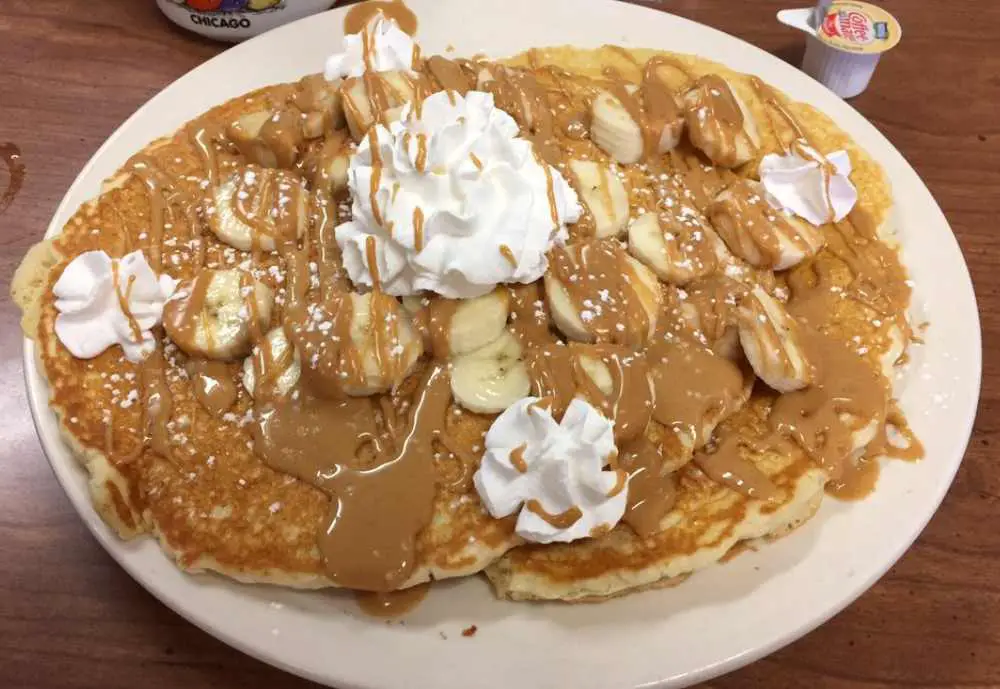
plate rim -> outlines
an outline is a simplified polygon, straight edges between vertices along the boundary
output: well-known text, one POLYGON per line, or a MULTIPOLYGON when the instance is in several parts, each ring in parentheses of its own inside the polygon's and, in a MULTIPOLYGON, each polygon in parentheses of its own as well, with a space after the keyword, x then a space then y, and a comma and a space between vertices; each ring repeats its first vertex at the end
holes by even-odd
MULTIPOLYGON (((29 407, 39 441, 50 467, 80 518, 101 545, 136 582, 163 604, 203 631, 246 654, 292 674, 324 684, 336 681, 341 688, 378 686, 339 680, 286 662, 281 656, 270 652, 267 645, 254 645, 212 623, 211 614, 188 608, 164 588, 162 583, 144 573, 127 558, 133 543, 123 542, 107 527, 93 508, 84 484, 82 496, 76 483, 86 478, 83 469, 59 436, 53 437, 43 426, 42 414, 55 419, 47 403, 48 386, 37 366, 33 341, 23 337, 23 369, 29 407)), ((895 564, 917 539, 937 512, 965 458, 978 410, 982 380, 982 335, 978 303, 967 263, 950 224, 933 195, 904 155, 866 118, 848 103, 844 103, 878 140, 878 145, 886 154, 898 156, 923 189, 944 224, 959 256, 963 274, 962 287, 970 298, 975 317, 969 324, 975 358, 971 391, 972 407, 964 416, 965 426, 958 435, 965 439, 956 446, 956 458, 951 460, 944 480, 939 484, 911 536, 895 541, 895 549, 860 583, 856 583, 851 594, 838 599, 834 605, 817 605, 823 612, 811 617, 808 623, 773 637, 755 647, 676 677, 662 677, 640 686, 683 686, 710 679, 744 666, 772 653, 809 633, 839 613, 867 591, 895 564)), ((166 94, 195 72, 211 69, 211 65, 233 51, 279 32, 295 33, 293 28, 327 15, 342 16, 349 8, 339 8, 300 19, 227 49, 190 70, 160 90, 134 111, 98 148, 76 176, 59 203, 44 234, 47 238, 59 233, 63 225, 56 220, 76 210, 69 208, 72 194, 91 175, 91 171, 131 126, 166 98, 166 94)), ((613 6, 627 14, 635 10, 656 13, 738 42, 788 68, 797 71, 773 55, 737 37, 660 9, 609 0, 587 0, 587 4, 613 6)), ((410 0, 411 5, 422 4, 430 0, 410 0)))

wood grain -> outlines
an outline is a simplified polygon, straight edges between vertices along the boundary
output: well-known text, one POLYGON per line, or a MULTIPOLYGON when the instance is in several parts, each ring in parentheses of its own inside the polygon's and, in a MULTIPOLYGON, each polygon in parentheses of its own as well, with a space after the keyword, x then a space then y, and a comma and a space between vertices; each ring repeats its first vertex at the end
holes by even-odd
MULTIPOLYGON (((899 18, 906 32, 901 45, 883 60, 871 88, 853 102, 912 162, 942 206, 966 253, 982 308, 985 371, 980 414, 964 466, 940 511, 916 545, 882 581, 847 610, 806 638, 750 667, 710 683, 710 687, 816 687, 846 689, 891 687, 1000 687, 1000 532, 996 517, 1000 499, 1000 474, 991 445, 1000 442, 1000 341, 1000 233, 993 227, 1000 210, 1000 76, 1000 3, 989 0, 944 3, 886 0, 883 4, 899 18)), ((12 304, 0 303, 0 602, 0 687, 202 688, 314 687, 237 653, 187 623, 154 600, 115 565, 83 527, 46 466, 30 420, 22 385, 20 337, 12 304)), ((21 149, 28 173, 22 191, 0 220, 0 278, 5 295, 12 271, 29 245, 39 239, 67 186, 102 141, 136 108, 168 83, 224 48, 176 29, 161 17, 151 0, 3 0, 0 4, 0 143, 13 142, 21 149)), ((718 27, 795 63, 801 54, 802 39, 773 20, 775 12, 788 3, 775 0, 674 0, 645 3, 718 27)))

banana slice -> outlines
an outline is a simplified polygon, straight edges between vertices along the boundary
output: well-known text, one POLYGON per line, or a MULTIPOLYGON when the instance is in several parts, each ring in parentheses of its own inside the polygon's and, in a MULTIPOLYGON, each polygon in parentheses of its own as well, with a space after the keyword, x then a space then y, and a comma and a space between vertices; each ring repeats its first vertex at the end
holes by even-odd
POLYGON ((225 180, 214 191, 209 223, 210 230, 223 242, 243 252, 256 248, 269 252, 277 250, 278 243, 297 240, 304 234, 308 220, 308 191, 302 178, 291 172, 251 165, 225 180))
POLYGON ((710 74, 701 77, 683 97, 687 127, 692 143, 698 148, 714 163, 722 167, 735 168, 755 158, 760 146, 760 138, 753 114, 729 83, 718 75, 710 74))
POLYGON ((631 254, 652 270, 663 280, 681 286, 715 271, 719 263, 716 244, 717 236, 700 214, 694 213, 683 218, 673 213, 661 214, 647 213, 640 216, 630 224, 628 231, 628 249, 631 254))
POLYGON ((609 396, 613 394, 614 390, 614 382, 610 371, 608 367, 600 358, 585 354, 579 354, 576 359, 582 369, 587 375, 602 394, 609 396))
POLYGON ((301 374, 300 364, 283 328, 279 326, 270 330, 262 340, 255 344, 250 356, 244 359, 242 377, 243 386, 253 398, 285 397, 292 391, 298 382, 301 374))
POLYGON ((629 217, 629 205, 628 194, 622 181, 613 167, 598 162, 587 160, 570 160, 569 168, 576 181, 576 187, 582 201, 588 208, 593 219, 596 238, 603 238, 620 234, 624 229, 629 217))
POLYGON ((395 299, 386 295, 370 293, 354 293, 350 295, 352 312, 350 335, 353 346, 357 348, 361 363, 360 379, 345 378, 343 389, 349 396, 367 396, 388 391, 403 381, 412 373, 424 351, 423 342, 407 315, 403 312, 395 299))
POLYGON ((435 343, 435 353, 440 355, 439 346, 450 356, 454 357, 479 349, 498 338, 505 330, 509 313, 509 295, 507 289, 502 287, 476 298, 458 301, 437 299, 430 306, 430 327, 433 334, 436 327, 445 329, 441 334, 446 334, 446 342, 435 343), (447 323, 436 324, 439 317, 447 323))
POLYGON ((741 179, 719 194, 705 211, 718 233, 732 252, 753 266, 770 268, 776 271, 785 270, 816 254, 825 245, 825 239, 820 229, 772 205, 762 184, 753 180, 741 179))
POLYGON ((242 116, 228 127, 228 136, 250 163, 269 168, 278 168, 291 169, 297 161, 303 141, 302 120, 300 112, 291 109, 281 111, 265 110, 247 114, 242 116))
MULTIPOLYGON (((637 121, 627 106, 615 95, 608 91, 601 91, 591 104, 591 139, 603 150, 619 163, 630 164, 638 162, 646 152, 646 135, 655 136, 657 153, 664 153, 676 147, 680 140, 685 122, 681 107, 665 81, 666 90, 657 89, 654 101, 635 102, 644 120, 637 121), (659 105, 659 109, 651 112, 649 108, 659 105)), ((625 85, 625 92, 634 97, 639 88, 634 85, 625 85)))
MULTIPOLYGON (((601 91, 594 100, 591 107, 591 138, 598 146, 619 163, 630 164, 638 162, 644 155, 644 139, 641 125, 632 116, 629 111, 619 99, 608 91, 601 91)), ((636 87, 632 86, 625 89, 635 92, 636 87)))
POLYGON ((475 413, 491 414, 501 412, 518 400, 529 395, 531 383, 527 368, 521 358, 522 350, 516 338, 509 331, 504 331, 497 339, 483 347, 456 357, 451 368, 451 389, 455 399, 461 406, 475 413))
POLYGON ((355 141, 360 141, 377 120, 386 123, 394 121, 399 118, 404 104, 414 99, 416 91, 412 78, 403 71, 389 71, 377 73, 369 73, 362 77, 353 77, 345 80, 341 86, 341 94, 345 118, 351 135, 355 141))
POLYGON ((789 392, 803 388, 812 382, 813 371, 803 347, 799 324, 787 312, 783 305, 758 286, 744 297, 737 312, 739 338, 745 354, 755 373, 770 387, 780 392, 789 392))
POLYGON ((312 74, 301 79, 298 83, 293 98, 293 102, 305 116, 302 121, 302 132, 306 139, 320 138, 334 130, 343 128, 345 124, 344 112, 339 88, 340 80, 327 81, 322 74, 312 74))
POLYGON ((250 351, 253 337, 269 327, 274 294, 267 285, 252 278, 246 271, 228 269, 224 270, 205 270, 193 279, 182 282, 163 308, 163 324, 167 334, 182 351, 189 355, 214 360, 231 360, 243 357, 250 351))
POLYGON ((650 339, 655 331, 662 301, 660 286, 655 274, 620 248, 589 244, 564 248, 570 258, 573 272, 567 279, 572 283, 571 289, 550 265, 543 279, 553 322, 566 337, 581 342, 605 341, 628 344, 640 344, 650 339), (635 309, 639 309, 646 326, 644 331, 634 332, 630 321, 636 317, 635 309), (599 262, 589 258, 595 254, 601 257, 599 262), (581 278, 596 273, 597 279, 581 278))

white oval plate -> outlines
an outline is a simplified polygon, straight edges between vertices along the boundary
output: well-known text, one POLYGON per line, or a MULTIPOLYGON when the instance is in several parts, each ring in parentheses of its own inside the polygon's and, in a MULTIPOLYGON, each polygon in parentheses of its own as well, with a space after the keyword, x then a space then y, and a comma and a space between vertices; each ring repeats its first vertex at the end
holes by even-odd
MULTIPOLYGON (((978 398, 981 358, 979 321, 970 279, 954 236, 929 191, 895 148, 852 108, 804 74, 755 47, 717 31, 668 14, 604 0, 410 0, 420 22, 419 40, 428 54, 454 46, 456 55, 507 55, 534 46, 565 44, 592 46, 609 43, 696 53, 753 74, 828 113, 886 168, 899 200, 898 225, 921 314, 931 322, 925 346, 915 347, 901 402, 927 451, 924 462, 887 464, 874 496, 856 505, 827 500, 818 516, 788 538, 701 573, 677 588, 635 595, 598 605, 518 604, 495 601, 485 581, 477 578, 435 586, 426 602, 401 625, 361 617, 349 596, 238 585, 210 575, 192 576, 179 572, 150 539, 123 544, 106 528, 89 504, 84 474, 59 439, 55 420, 46 405, 47 391, 36 370, 30 341, 26 343, 25 369, 33 414, 43 445, 56 474, 79 513, 103 545, 131 575, 166 604, 203 629, 239 649, 292 672, 339 687, 430 689, 569 687, 576 689, 690 684, 742 666, 798 638, 836 613, 871 586, 913 542, 941 501, 959 465, 968 440, 978 398), (462 628, 478 625, 475 637, 462 637, 462 628)), ((341 44, 343 9, 285 26, 227 51, 175 82, 133 115, 97 152, 68 191, 48 230, 56 234, 79 205, 98 193, 100 183, 148 141, 169 133, 217 103, 264 85, 291 80, 322 69, 324 58, 341 44)))

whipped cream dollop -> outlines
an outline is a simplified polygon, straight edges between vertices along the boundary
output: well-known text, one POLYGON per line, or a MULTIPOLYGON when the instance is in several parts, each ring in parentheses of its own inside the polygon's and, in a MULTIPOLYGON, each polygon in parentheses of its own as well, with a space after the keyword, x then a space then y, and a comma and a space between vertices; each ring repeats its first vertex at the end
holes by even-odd
POLYGON ((570 403, 561 421, 557 422, 550 411, 534 397, 526 397, 508 408, 493 423, 485 439, 485 453, 480 467, 474 476, 474 484, 488 511, 495 518, 502 518, 520 510, 515 532, 527 541, 540 543, 567 542, 594 535, 617 524, 624 514, 627 501, 627 479, 614 470, 605 469, 608 460, 616 452, 612 423, 587 402, 578 398, 570 403), (539 514, 539 508, 550 517, 539 514))
POLYGON ((113 259, 103 251, 89 251, 78 256, 69 263, 54 286, 55 305, 58 312, 54 328, 56 335, 73 356, 86 359, 93 358, 114 344, 120 345, 129 361, 139 362, 155 348, 155 339, 150 330, 161 322, 163 306, 176 289, 177 281, 166 275, 157 276, 141 251, 135 251, 120 259, 113 259))
POLYGON ((851 211, 858 199, 857 191, 849 178, 852 168, 848 153, 842 149, 824 156, 807 145, 796 145, 792 151, 784 154, 768 154, 762 159, 759 169, 760 178, 766 190, 782 208, 793 213, 818 226, 832 221, 839 222, 851 211))
POLYGON ((342 52, 331 55, 326 61, 324 73, 327 80, 350 77, 360 77, 364 72, 412 71, 415 48, 415 44, 412 38, 399 28, 396 22, 377 14, 361 33, 345 35, 342 52))
POLYGON ((442 91, 427 97, 417 109, 407 104, 400 119, 389 126, 375 125, 361 143, 349 166, 349 185, 353 198, 353 219, 335 230, 348 274, 355 283, 373 285, 367 254, 367 240, 374 236, 378 275, 384 291, 397 296, 428 290, 450 298, 471 298, 487 293, 500 283, 529 283, 541 278, 547 266, 546 251, 567 239, 565 224, 578 221, 581 211, 577 194, 557 170, 538 161, 530 141, 518 136, 518 125, 508 114, 495 107, 492 94, 471 91, 464 95, 442 91))

